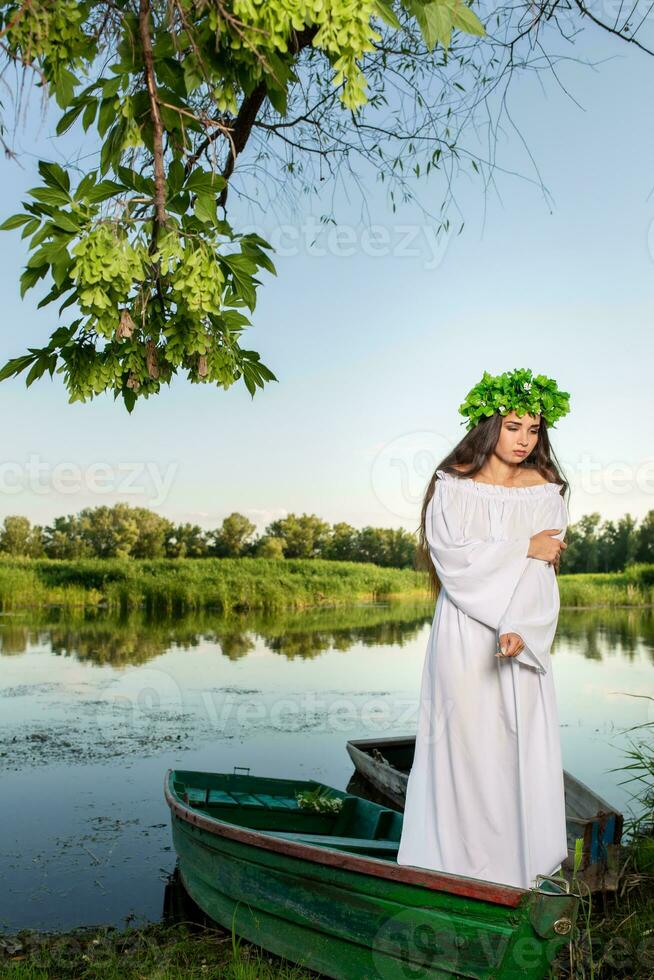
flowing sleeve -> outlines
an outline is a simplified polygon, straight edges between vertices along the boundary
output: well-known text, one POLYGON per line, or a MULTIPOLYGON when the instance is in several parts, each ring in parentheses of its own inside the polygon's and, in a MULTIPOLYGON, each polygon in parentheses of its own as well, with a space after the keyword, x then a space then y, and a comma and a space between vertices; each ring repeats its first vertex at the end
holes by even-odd
POLYGON ((528 556, 530 536, 493 541, 466 536, 463 527, 460 496, 456 489, 445 490, 443 480, 437 479, 435 489, 427 507, 425 533, 432 561, 441 584, 452 602, 467 615, 494 629, 498 628, 501 614, 507 607, 517 585, 531 560, 528 556))
MULTIPOLYGON (((513 659, 544 674, 550 667, 550 652, 557 626, 560 607, 560 599, 557 577, 553 566, 542 560, 533 557, 519 582, 500 620, 497 631, 497 638, 506 633, 513 632, 520 635, 525 645, 523 650, 513 659)), ((567 507, 563 498, 559 493, 554 498, 550 528, 560 527, 561 531, 553 537, 563 539, 568 523, 567 507)))

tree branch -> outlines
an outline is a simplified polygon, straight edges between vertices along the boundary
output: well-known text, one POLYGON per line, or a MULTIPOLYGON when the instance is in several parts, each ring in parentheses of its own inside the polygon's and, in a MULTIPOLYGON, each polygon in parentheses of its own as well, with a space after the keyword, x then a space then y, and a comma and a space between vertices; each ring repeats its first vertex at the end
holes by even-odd
MULTIPOLYGON (((222 174, 227 182, 233 173, 237 155, 244 149, 259 111, 266 97, 267 91, 266 83, 262 80, 256 87, 250 95, 244 98, 233 124, 231 145, 222 174)), ((226 184, 219 197, 218 204, 224 208, 227 196, 228 185, 226 184)))
MULTIPOLYGON (((267 93, 266 81, 261 81, 251 93, 243 99, 238 113, 231 126, 225 126, 223 118, 215 121, 216 130, 205 138, 185 164, 187 174, 215 140, 224 135, 229 139, 230 147, 222 174, 227 182, 233 173, 237 156, 242 152, 247 143, 267 93)), ((304 48, 310 45, 319 28, 313 26, 293 33, 290 46, 291 51, 297 54, 304 48)), ((224 208, 226 202, 228 187, 227 183, 218 199, 218 204, 224 208)))
POLYGON ((633 43, 641 50, 650 55, 654 56, 654 51, 646 47, 633 36, 626 35, 619 29, 614 28, 600 20, 592 14, 581 0, 575 0, 576 5, 582 14, 586 16, 598 26, 608 32, 629 43, 633 43))
POLYGON ((166 223, 166 181, 164 165, 163 126, 160 113, 154 66, 152 43, 149 24, 150 18, 150 5, 148 0, 140 0, 139 15, 139 31, 144 61, 144 66, 146 82, 150 104, 150 109, 153 127, 153 145, 155 190, 154 201, 155 208, 152 240, 150 248, 151 252, 155 250, 159 231, 166 223))
POLYGON ((32 0, 26 0, 21 5, 14 15, 0 32, 0 37, 3 37, 12 30, 12 29, 18 22, 28 11, 32 4, 32 0))

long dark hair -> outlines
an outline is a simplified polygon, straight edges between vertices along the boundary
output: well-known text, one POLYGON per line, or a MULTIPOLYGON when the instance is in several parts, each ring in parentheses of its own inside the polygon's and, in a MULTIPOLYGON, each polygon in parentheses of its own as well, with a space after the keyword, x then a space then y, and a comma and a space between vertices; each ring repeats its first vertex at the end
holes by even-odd
MULTIPOLYGON (((417 568, 428 569, 432 598, 437 596, 440 585, 429 551, 426 535, 426 515, 427 507, 435 489, 439 469, 458 478, 470 478, 480 471, 497 444, 505 417, 496 412, 491 416, 481 419, 437 466, 429 482, 424 496, 421 513, 421 521, 418 533, 417 568), (455 463, 466 468, 461 470, 455 470, 455 463)), ((536 445, 528 457, 518 464, 519 468, 537 471, 546 481, 560 484, 560 492, 563 496, 569 491, 569 485, 560 472, 561 468, 550 442, 545 420, 541 418, 536 445)), ((557 561, 554 566, 557 574, 559 570, 557 561)))

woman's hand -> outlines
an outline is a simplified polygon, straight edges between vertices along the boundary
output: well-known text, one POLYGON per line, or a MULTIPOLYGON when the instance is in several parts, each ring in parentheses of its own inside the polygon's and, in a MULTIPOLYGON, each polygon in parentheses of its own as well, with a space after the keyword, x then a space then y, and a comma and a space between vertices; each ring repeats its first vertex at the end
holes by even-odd
POLYGON ((497 657, 512 657, 518 655, 524 648, 524 642, 521 636, 516 633, 511 632, 503 634, 499 637, 499 652, 494 655, 497 657))
POLYGON ((530 544, 528 552, 528 557, 537 558, 545 561, 551 564, 559 560, 561 551, 567 548, 567 544, 563 541, 552 536, 560 533, 561 529, 546 529, 534 535, 530 538, 530 544))

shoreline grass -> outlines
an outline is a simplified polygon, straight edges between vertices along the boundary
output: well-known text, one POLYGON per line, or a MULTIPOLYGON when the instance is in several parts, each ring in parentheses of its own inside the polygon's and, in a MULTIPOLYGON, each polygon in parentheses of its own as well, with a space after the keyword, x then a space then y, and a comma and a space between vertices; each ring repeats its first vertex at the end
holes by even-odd
MULTIPOLYGON (((142 607, 148 613, 176 615, 207 610, 225 613, 276 610, 381 599, 429 598, 427 572, 410 569, 387 568, 368 563, 297 559, 280 560, 257 558, 217 559, 93 559, 73 560, 0 558, 0 612, 52 606, 125 612, 142 607)), ((642 607, 654 605, 654 565, 636 565, 621 573, 559 575, 561 608, 642 607)))
POLYGON ((327 603, 336 604, 368 599, 415 598, 425 594, 425 575, 414 570, 379 567, 373 564, 319 560, 278 560, 257 558, 209 559, 159 559, 151 560, 89 559, 78 561, 47 559, 0 559, 0 609, 5 612, 48 605, 78 606, 124 612, 138 607, 157 614, 177 614, 207 610, 230 612, 307 607, 327 603))
POLYGON ((560 574, 559 581, 561 607, 576 608, 631 606, 651 606, 654 602, 654 565, 636 564, 621 572, 598 573, 560 574))
MULTIPOLYGON (((591 894, 583 883, 573 877, 573 889, 580 898, 579 920, 566 957, 561 957, 555 977, 573 980, 651 980, 654 976, 654 740, 654 722, 648 721, 624 730, 629 736, 629 748, 622 750, 626 761, 608 771, 625 774, 620 784, 634 784, 623 830, 623 840, 619 850, 617 887, 615 891, 591 894)), ((654 705, 654 698, 648 694, 643 696, 654 705)))
POLYGON ((59 934, 24 931, 9 939, 0 940, 0 978, 11 980, 119 980, 253 980, 309 980, 317 975, 228 933, 219 926, 201 928, 191 922, 168 925, 151 924, 122 931, 111 927, 82 928, 59 934), (6 945, 3 963, 3 941, 6 945))

